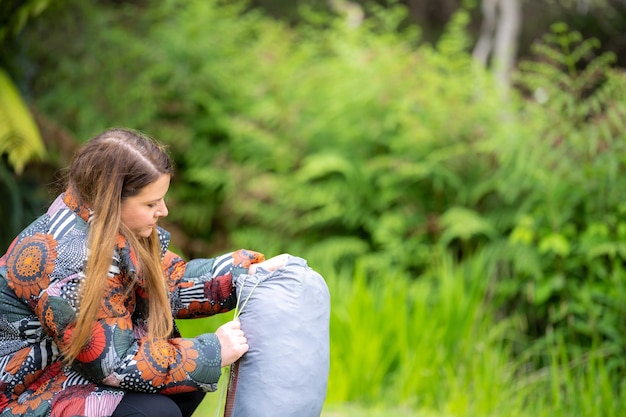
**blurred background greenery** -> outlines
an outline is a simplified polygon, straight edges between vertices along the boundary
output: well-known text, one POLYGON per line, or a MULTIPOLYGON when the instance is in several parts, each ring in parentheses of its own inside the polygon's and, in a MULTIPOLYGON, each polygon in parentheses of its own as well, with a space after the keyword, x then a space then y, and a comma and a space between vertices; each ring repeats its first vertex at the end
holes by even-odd
MULTIPOLYGON (((4 250, 16 234, 39 214, 59 190, 61 175, 75 147, 107 127, 124 126, 142 130, 168 144, 178 168, 168 198, 170 213, 164 226, 172 232, 175 249, 187 257, 210 256, 244 246, 271 255, 286 251, 303 257, 326 278, 332 293, 330 378, 325 416, 625 416, 626 320, 626 213, 624 169, 626 154, 626 6, 621 0, 330 1, 106 0, 0 0, 0 212, 0 247, 4 250)), ((187 336, 212 330, 226 317, 180 323, 187 336)), ((197 415, 215 415, 214 397, 210 396, 197 415)))

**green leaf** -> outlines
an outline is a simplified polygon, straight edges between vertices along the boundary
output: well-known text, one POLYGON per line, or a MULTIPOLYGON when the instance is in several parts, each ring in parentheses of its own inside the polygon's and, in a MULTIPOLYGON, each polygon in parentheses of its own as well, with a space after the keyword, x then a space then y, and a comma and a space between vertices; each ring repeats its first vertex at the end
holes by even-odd
POLYGON ((524 216, 514 228, 509 236, 509 241, 512 243, 521 243, 526 245, 530 245, 533 241, 535 237, 534 222, 532 218, 528 216, 524 216))
POLYGON ((562 274, 556 274, 547 280, 542 282, 538 283, 535 290, 533 302, 538 305, 544 304, 553 294, 558 292, 564 288, 565 284, 565 279, 562 274))
POLYGON ((587 255, 588 259, 591 259, 603 256, 606 256, 610 258, 615 258, 617 257, 626 258, 626 242, 613 242, 607 241, 591 246, 587 251, 587 255))
POLYGON ((297 175, 299 179, 303 182, 311 181, 317 179, 323 178, 332 174, 339 174, 347 177, 352 170, 352 163, 339 154, 327 153, 322 154, 315 154, 307 157, 297 175))
POLYGON ((7 153, 9 162, 13 167, 17 173, 21 173, 26 163, 35 158, 40 158, 44 156, 45 150, 39 131, 34 121, 30 112, 21 97, 17 89, 4 70, 0 69, 0 154, 7 153))
POLYGON ((495 229, 490 221, 482 216, 477 212, 467 208, 461 207, 450 207, 441 217, 441 224, 444 229, 441 238, 441 242, 446 244, 457 238, 466 241, 473 237, 480 235, 491 237, 495 236, 495 229))
POLYGON ((558 233, 552 233, 542 238, 539 245, 539 249, 541 253, 547 253, 551 252, 557 255, 562 256, 566 256, 570 253, 571 249, 570 245, 568 241, 562 234, 558 233))

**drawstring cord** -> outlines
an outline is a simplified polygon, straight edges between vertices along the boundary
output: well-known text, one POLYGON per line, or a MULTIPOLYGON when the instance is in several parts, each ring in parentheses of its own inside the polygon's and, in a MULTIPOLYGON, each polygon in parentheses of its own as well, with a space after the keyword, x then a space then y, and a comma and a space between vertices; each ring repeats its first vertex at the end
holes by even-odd
MULTIPOLYGON (((216 412, 215 417, 224 417, 225 408, 230 381, 231 371, 231 365, 224 368, 226 368, 222 377, 222 381, 220 382, 218 406, 216 412)), ((254 285, 240 307, 241 298, 247 279, 249 275, 246 275, 243 280, 241 287, 241 291, 237 294, 237 299, 234 311, 234 320, 239 317, 251 296, 254 291, 259 284, 260 280, 254 285)))

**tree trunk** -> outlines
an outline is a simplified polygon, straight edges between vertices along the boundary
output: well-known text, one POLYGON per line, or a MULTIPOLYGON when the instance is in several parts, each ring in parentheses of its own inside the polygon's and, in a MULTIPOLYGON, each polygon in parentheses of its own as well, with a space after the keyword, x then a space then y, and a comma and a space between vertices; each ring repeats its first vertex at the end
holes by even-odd
POLYGON ((497 5, 499 0, 483 0, 481 7, 483 18, 479 39, 473 51, 473 57, 478 61, 485 66, 487 66, 491 50, 493 46, 493 42, 492 38, 495 30, 497 19, 497 5))
POLYGON ((473 51, 473 56, 477 61, 486 66, 491 62, 496 79, 504 90, 508 89, 510 82, 510 76, 516 60, 518 47, 518 40, 521 27, 521 9, 520 0, 483 0, 482 5, 483 20, 479 39, 473 51))
POLYGON ((500 17, 496 31, 495 38, 494 58, 495 58, 494 68, 497 80, 503 87, 507 88, 510 84, 510 78, 516 59, 517 55, 519 34, 521 25, 521 11, 520 0, 500 0, 500 17))

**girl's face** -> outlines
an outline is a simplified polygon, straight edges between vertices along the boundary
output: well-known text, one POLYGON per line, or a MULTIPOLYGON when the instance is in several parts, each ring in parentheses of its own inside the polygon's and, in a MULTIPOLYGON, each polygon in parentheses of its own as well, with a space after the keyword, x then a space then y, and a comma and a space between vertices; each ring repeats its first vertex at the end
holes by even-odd
POLYGON ((164 199, 169 187, 170 181, 170 175, 163 174, 155 181, 142 188, 138 194, 134 196, 126 198, 121 204, 121 217, 122 223, 138 236, 146 238, 150 236, 160 217, 167 217, 168 211, 164 199))

